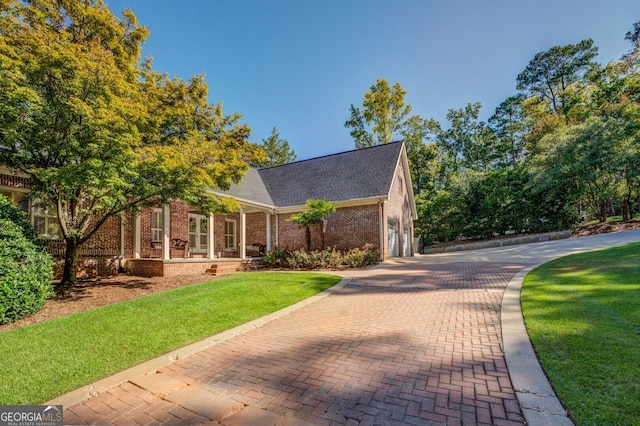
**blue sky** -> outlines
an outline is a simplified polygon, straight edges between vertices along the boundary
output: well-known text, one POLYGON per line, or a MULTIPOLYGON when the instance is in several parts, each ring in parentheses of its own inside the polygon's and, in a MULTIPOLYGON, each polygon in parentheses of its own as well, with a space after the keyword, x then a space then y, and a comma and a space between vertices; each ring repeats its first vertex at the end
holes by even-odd
POLYGON ((104 0, 118 17, 124 8, 131 8, 151 33, 143 49, 143 55, 153 57, 155 70, 186 79, 195 74, 205 74, 210 91, 209 102, 223 102, 225 113, 238 112, 252 129, 251 141, 258 143, 268 136, 275 125, 301 160, 351 149, 355 146, 344 123, 349 117, 349 105, 361 106, 363 95, 379 77, 391 83, 399 82, 407 92, 406 100, 413 108, 412 113, 438 120, 446 127, 445 113, 471 102, 482 102, 482 119, 486 120, 502 100, 516 93, 516 78, 537 52, 591 38, 599 49, 599 63, 621 58, 632 46, 623 37, 640 18, 640 2, 634 0, 313 0, 104 0))

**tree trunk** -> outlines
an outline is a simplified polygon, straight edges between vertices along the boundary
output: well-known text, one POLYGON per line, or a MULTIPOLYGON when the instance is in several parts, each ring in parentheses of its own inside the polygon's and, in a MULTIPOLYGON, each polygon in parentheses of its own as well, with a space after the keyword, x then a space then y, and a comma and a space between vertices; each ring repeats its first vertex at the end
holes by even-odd
POLYGON ((627 221, 631 219, 631 199, 630 194, 626 193, 623 199, 622 213, 622 217, 623 221, 627 221))
POLYGON ((307 252, 310 252, 311 250, 311 233, 310 226, 308 225, 305 227, 306 231, 306 238, 307 252))
POLYGON ((602 223, 606 222, 608 214, 608 209, 609 205, 608 201, 601 201, 600 203, 600 207, 598 215, 598 219, 600 223, 602 223))
POLYGON ((327 219, 322 219, 320 224, 321 228, 321 237, 322 249, 324 252, 325 248, 325 238, 327 227, 327 219))
POLYGON ((59 286, 62 288, 70 288, 77 284, 77 276, 79 247, 77 238, 66 238, 65 241, 66 245, 65 252, 65 259, 63 275, 59 286))

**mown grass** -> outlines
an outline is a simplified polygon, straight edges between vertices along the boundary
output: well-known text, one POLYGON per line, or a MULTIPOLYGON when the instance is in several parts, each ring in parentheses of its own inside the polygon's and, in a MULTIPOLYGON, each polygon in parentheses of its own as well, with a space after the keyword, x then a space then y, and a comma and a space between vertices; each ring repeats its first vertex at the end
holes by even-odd
POLYGON ((2 351, 0 362, 0 404, 38 404, 132 366, 285 307, 311 296, 339 282, 341 277, 326 274, 265 272, 261 273, 247 273, 216 281, 189 286, 83 312, 22 328, 0 333, 0 347, 2 351))
POLYGON ((533 271, 525 278, 521 298, 527 329, 541 364, 561 401, 577 425, 623 425, 640 424, 640 243, 633 243, 606 249, 565 257, 541 266, 533 271))

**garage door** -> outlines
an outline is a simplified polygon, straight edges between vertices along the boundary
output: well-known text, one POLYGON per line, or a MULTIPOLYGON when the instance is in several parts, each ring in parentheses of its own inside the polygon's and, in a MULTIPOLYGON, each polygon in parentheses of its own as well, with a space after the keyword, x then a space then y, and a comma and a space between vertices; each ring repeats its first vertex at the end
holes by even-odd
POLYGON ((399 246, 398 239, 399 235, 398 230, 398 224, 395 222, 388 222, 388 250, 389 256, 395 257, 399 255, 399 246))

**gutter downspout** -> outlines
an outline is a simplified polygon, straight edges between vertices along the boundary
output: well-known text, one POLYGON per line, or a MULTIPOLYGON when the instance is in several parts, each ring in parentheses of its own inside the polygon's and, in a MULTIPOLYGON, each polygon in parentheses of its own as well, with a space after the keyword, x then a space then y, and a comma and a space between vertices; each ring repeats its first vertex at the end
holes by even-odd
POLYGON ((120 270, 124 270, 125 264, 126 263, 125 256, 125 215, 123 212, 120 216, 120 251, 118 269, 118 273, 120 270))
POLYGON ((379 219, 380 251, 381 261, 384 261, 385 257, 384 244, 384 221, 383 223, 384 215, 384 200, 379 200, 379 219))

